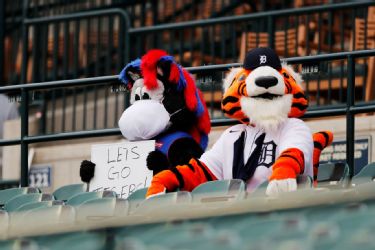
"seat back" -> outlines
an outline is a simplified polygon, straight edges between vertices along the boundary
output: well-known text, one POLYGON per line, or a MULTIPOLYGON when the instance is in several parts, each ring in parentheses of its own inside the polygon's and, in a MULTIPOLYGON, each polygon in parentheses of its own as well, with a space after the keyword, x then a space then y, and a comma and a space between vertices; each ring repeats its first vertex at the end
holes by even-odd
POLYGON ((54 191, 53 194, 55 196, 56 200, 62 200, 66 201, 68 200, 77 194, 85 192, 85 184, 81 183, 80 184, 76 184, 66 185, 59 188, 54 191))
POLYGON ((330 163, 320 164, 317 179, 318 187, 330 187, 334 188, 339 187, 345 187, 348 185, 349 181, 349 167, 346 163, 342 162, 337 162, 339 163, 330 163))
POLYGON ((31 194, 22 194, 17 196, 5 203, 4 208, 6 211, 11 212, 18 210, 20 207, 26 204, 35 202, 39 202, 43 199, 42 198, 43 195, 39 193, 35 193, 31 194))
POLYGON ((368 182, 375 181, 375 162, 373 162, 363 167, 360 172, 355 175, 352 179, 352 183, 353 185, 357 185, 368 182))
POLYGON ((40 190, 36 188, 23 187, 21 188, 13 188, 2 190, 0 190, 0 206, 2 206, 7 202, 17 196, 22 194, 33 193, 39 193, 40 191, 40 190))
POLYGON ((238 179, 232 179, 228 180, 220 180, 207 182, 202 184, 198 186, 192 191, 193 201, 204 202, 224 201, 233 200, 237 200, 243 198, 245 195, 245 184, 242 180, 238 179))

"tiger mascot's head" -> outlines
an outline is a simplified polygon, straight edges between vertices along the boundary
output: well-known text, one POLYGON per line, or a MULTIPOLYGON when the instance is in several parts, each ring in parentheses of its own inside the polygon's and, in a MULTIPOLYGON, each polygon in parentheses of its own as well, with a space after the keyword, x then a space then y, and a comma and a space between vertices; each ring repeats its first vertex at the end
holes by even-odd
POLYGON ((257 48, 247 52, 244 62, 243 67, 231 69, 224 81, 224 93, 222 101, 222 110, 228 117, 236 119, 243 123, 261 127, 267 130, 275 129, 281 123, 289 117, 300 117, 305 113, 308 106, 308 101, 301 86, 302 78, 299 74, 295 72, 291 66, 281 63, 277 54, 271 48, 257 48))

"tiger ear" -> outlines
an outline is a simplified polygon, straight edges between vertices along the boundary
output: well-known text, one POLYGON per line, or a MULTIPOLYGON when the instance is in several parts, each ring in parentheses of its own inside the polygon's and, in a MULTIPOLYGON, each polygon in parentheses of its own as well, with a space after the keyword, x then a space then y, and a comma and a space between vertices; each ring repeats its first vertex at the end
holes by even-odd
POLYGON ((231 68, 226 76, 223 81, 223 88, 224 92, 226 92, 239 72, 243 70, 245 70, 241 67, 237 67, 239 68, 231 68))
POLYGON ((297 84, 301 86, 303 81, 302 75, 298 73, 294 70, 292 66, 285 63, 282 63, 282 68, 286 71, 287 71, 288 74, 295 80, 297 84))

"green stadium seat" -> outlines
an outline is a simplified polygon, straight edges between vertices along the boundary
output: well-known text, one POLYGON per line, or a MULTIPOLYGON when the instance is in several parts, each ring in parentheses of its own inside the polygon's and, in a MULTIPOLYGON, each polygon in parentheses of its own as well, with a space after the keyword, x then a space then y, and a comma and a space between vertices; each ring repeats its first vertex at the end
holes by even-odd
POLYGON ((22 211, 26 211, 35 209, 43 207, 49 207, 53 205, 53 201, 52 200, 50 201, 40 201, 28 203, 25 204, 20 206, 16 209, 13 211, 18 211, 18 212, 22 211))
POLYGON ((246 187, 245 183, 241 180, 237 179, 231 179, 229 180, 220 180, 207 182, 200 185, 195 188, 192 192, 193 202, 216 202, 229 201, 238 200, 244 198, 246 194, 245 187, 246 187))
POLYGON ((40 249, 40 248, 37 243, 33 240, 29 239, 14 239, 16 240, 11 240, 1 241, 0 244, 0 249, 3 250, 14 250, 18 249, 27 250, 34 250, 40 249))
POLYGON ((135 191, 128 196, 127 200, 131 201, 136 200, 143 200, 145 199, 148 188, 149 187, 144 187, 146 188, 141 188, 135 191))
POLYGON ((101 219, 106 219, 108 218, 126 216, 128 213, 128 201, 126 200, 112 197, 110 198, 99 198, 87 201, 80 205, 76 209, 76 221, 97 221, 101 219))
MULTIPOLYGON (((301 175, 297 176, 297 189, 299 190, 308 188, 312 188, 313 184, 313 181, 311 177, 309 176, 308 176, 301 175)), ((255 190, 252 192, 247 192, 246 197, 248 198, 255 197, 259 197, 266 196, 266 194, 265 193, 269 182, 267 181, 265 181, 255 190)))
POLYGON ((116 197, 116 193, 113 191, 102 191, 98 192, 89 192, 79 193, 67 200, 66 203, 67 205, 76 206, 80 205, 90 200, 91 200, 99 198, 111 197, 114 198, 116 197))
POLYGON ((137 230, 136 229, 137 233, 132 232, 132 228, 130 226, 128 229, 128 234, 124 233, 123 235, 117 235, 116 246, 124 245, 123 240, 135 239, 145 245, 146 249, 150 249, 148 247, 157 245, 164 248, 169 249, 199 249, 204 249, 199 247, 199 245, 210 240, 215 235, 215 230, 211 226, 206 223, 196 222, 192 223, 186 222, 181 223, 173 224, 163 224, 152 227, 148 230, 144 232, 137 230))
POLYGON ((66 201, 68 200, 77 194, 82 193, 86 191, 86 187, 85 189, 86 184, 80 183, 81 184, 76 184, 66 185, 59 188, 54 191, 53 194, 55 196, 56 200, 61 200, 66 201))
POLYGON ((2 206, 7 202, 17 196, 22 194, 35 193, 40 193, 40 190, 36 188, 24 187, 20 188, 13 188, 4 190, 0 190, 0 206, 2 206))
POLYGON ((95 250, 103 250, 107 249, 106 246, 106 234, 103 232, 73 232, 75 233, 70 233, 55 235, 51 235, 39 237, 35 240, 40 248, 41 249, 46 249, 63 250, 67 249, 72 250, 82 250, 86 249, 95 250))
POLYGON ((142 188, 135 191, 128 196, 127 199, 129 202, 129 209, 130 211, 134 211, 139 205, 139 204, 145 200, 146 195, 148 188, 149 187, 144 187, 146 188, 142 188))
POLYGON ((75 210, 72 206, 66 205, 54 205, 52 206, 44 207, 40 207, 30 210, 15 212, 11 213, 10 220, 10 226, 14 232, 18 232, 29 231, 34 228, 37 228, 43 232, 49 232, 49 230, 56 230, 61 227, 74 225, 75 221, 75 210))
POLYGON ((46 197, 48 198, 44 199, 44 195, 40 193, 31 193, 29 194, 22 194, 17 196, 10 200, 5 203, 4 208, 6 211, 11 212, 15 211, 21 207, 22 206, 29 203, 38 202, 45 200, 50 200, 52 199, 52 196, 48 196, 46 197))
POLYGON ((340 162, 338 163, 330 163, 320 164, 317 177, 318 187, 336 188, 340 188, 347 187, 349 182, 349 167, 346 163, 340 162))
POLYGON ((338 243, 339 239, 340 230, 338 226, 336 224, 329 222, 315 222, 314 224, 312 223, 312 227, 307 233, 308 241, 313 243, 314 247, 313 249, 331 249, 338 243))
POLYGON ((362 168, 361 171, 354 176, 353 177, 351 181, 352 185, 354 186, 359 185, 363 183, 375 181, 375 162, 367 165, 362 168))
POLYGON ((153 210, 153 213, 156 213, 156 210, 159 209, 165 213, 165 207, 183 207, 187 204, 189 204, 192 200, 192 198, 190 192, 184 191, 176 191, 178 192, 174 192, 162 194, 155 196, 149 198, 140 203, 137 209, 133 211, 133 210, 129 212, 131 213, 135 212, 144 213, 148 213, 153 210))

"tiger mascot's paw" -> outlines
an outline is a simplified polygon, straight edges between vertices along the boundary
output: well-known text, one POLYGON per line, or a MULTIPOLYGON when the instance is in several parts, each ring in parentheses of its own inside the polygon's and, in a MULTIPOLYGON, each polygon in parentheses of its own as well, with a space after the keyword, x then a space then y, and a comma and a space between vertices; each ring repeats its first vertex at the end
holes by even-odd
POLYGON ((279 193, 286 192, 296 191, 297 189, 297 183, 296 179, 292 178, 288 179, 280 180, 276 180, 270 181, 270 182, 266 189, 266 195, 271 196, 275 196, 279 194, 279 193))

